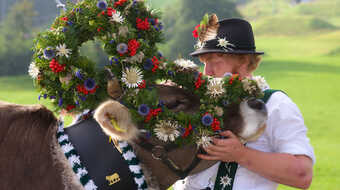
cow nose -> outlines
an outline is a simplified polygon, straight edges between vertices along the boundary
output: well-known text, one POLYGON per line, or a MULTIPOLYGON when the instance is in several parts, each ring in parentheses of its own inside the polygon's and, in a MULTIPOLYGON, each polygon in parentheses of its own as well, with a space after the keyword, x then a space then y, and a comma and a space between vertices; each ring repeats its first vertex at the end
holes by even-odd
POLYGON ((258 110, 266 110, 265 103, 260 99, 258 99, 252 98, 248 100, 247 103, 250 108, 258 110))

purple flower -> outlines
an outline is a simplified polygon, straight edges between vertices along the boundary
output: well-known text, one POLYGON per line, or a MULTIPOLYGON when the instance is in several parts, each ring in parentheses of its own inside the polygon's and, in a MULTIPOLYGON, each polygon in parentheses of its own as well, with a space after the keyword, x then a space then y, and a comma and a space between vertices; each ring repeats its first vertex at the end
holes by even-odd
POLYGON ((89 77, 86 81, 85 79, 84 85, 86 89, 86 90, 90 91, 94 89, 96 86, 95 80, 94 80, 90 78, 89 77))
POLYGON ((79 105, 79 101, 77 99, 75 103, 77 105, 79 105))
POLYGON ((63 99, 61 97, 58 102, 58 106, 61 107, 63 103, 63 99))
POLYGON ((151 59, 149 57, 144 64, 144 66, 143 66, 145 70, 151 70, 153 68, 153 64, 151 59))
POLYGON ((128 47, 127 44, 123 43, 121 43, 117 45, 117 49, 118 53, 123 54, 127 52, 128 51, 128 47))
POLYGON ((138 108, 138 113, 143 116, 145 116, 149 114, 150 110, 150 108, 145 104, 141 104, 138 108))
POLYGON ((67 21, 67 25, 72 26, 73 24, 73 22, 69 21, 67 21))
POLYGON ((82 80, 83 80, 83 76, 80 69, 78 69, 75 74, 77 78, 81 79, 82 80))
POLYGON ((47 98, 47 94, 44 94, 43 97, 45 100, 47 98))
POLYGON ((161 52, 158 52, 158 55, 161 59, 163 56, 161 52))
POLYGON ((78 96, 78 97, 81 101, 85 101, 86 100, 86 96, 78 96))
POLYGON ((112 44, 116 41, 114 40, 110 40, 110 42, 108 43, 112 44))
POLYGON ((50 96, 50 99, 56 99, 56 96, 50 96))
POLYGON ((111 57, 110 62, 111 66, 114 62, 117 66, 119 64, 119 60, 117 58, 113 57, 111 57))
POLYGON ((174 72, 170 70, 166 73, 170 76, 174 76, 174 72))
POLYGON ((63 27, 62 32, 64 32, 64 33, 68 31, 69 30, 65 27, 63 27))
POLYGON ((55 53, 53 49, 51 48, 53 47, 46 47, 48 48, 44 49, 43 54, 46 59, 52 59, 55 55, 55 53))
POLYGON ((158 26, 161 31, 163 28, 163 24, 161 23, 160 22, 158 26))
POLYGON ((39 101, 41 99, 41 95, 39 95, 38 98, 39 101))
POLYGON ((213 116, 212 118, 211 114, 205 114, 202 118, 201 120, 203 124, 203 125, 208 126, 210 126, 213 122, 213 116))
POLYGON ((98 0, 97 6, 99 9, 106 10, 107 9, 107 5, 106 1, 100 0, 99 2, 98 0))

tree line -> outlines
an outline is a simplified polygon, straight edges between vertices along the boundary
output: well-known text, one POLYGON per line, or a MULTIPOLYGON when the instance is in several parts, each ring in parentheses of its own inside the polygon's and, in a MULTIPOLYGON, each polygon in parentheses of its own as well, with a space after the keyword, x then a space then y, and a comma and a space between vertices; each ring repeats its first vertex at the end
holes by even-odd
MULTIPOLYGON (((27 74, 27 70, 30 63, 33 52, 30 50, 33 44, 33 40, 36 34, 49 28, 58 12, 54 1, 36 0, 11 0, 13 2, 6 12, 7 13, 0 22, 0 76, 17 75, 27 74)), ((173 60, 179 57, 191 58, 187 55, 195 49, 193 47, 196 42, 191 33, 194 28, 200 21, 205 13, 216 13, 220 18, 237 17, 242 17, 236 8, 235 0, 205 0, 201 1, 193 0, 173 0, 171 4, 164 8, 162 12, 162 21, 164 24, 164 29, 165 43, 159 44, 159 48, 166 57, 173 60)), ((98 63, 104 64, 109 60, 101 49, 101 44, 89 42, 83 45, 82 51, 92 59, 98 63)))

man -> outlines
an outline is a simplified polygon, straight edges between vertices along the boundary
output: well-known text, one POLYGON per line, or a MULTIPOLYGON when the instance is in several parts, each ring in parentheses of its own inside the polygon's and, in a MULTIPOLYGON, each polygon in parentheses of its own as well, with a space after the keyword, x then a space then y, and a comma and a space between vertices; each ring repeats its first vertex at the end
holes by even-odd
MULTIPOLYGON (((198 155, 199 158, 207 160, 216 160, 221 161, 206 170, 194 175, 187 177, 184 181, 178 182, 174 185, 174 189, 196 190, 197 189, 223 189, 244 190, 273 190, 277 188, 278 184, 283 184, 303 189, 307 189, 311 184, 313 173, 313 165, 315 158, 313 150, 306 135, 307 129, 304 124, 303 118, 298 108, 287 95, 279 91, 272 94, 266 104, 268 112, 267 128, 258 140, 243 145, 235 135, 229 131, 224 131, 219 134, 227 138, 221 139, 214 139, 213 144, 205 149, 207 154, 198 155), (235 161, 238 165, 232 181, 229 177, 223 179, 219 174, 223 169, 222 164, 235 161)), ((227 19, 220 21, 212 21, 217 18, 215 14, 209 18, 208 33, 201 30, 201 36, 199 36, 201 47, 191 54, 193 56, 198 56, 204 64, 204 71, 206 75, 217 77, 222 77, 227 73, 238 74, 242 77, 252 77, 252 73, 257 67, 260 61, 260 56, 264 52, 256 52, 253 34, 251 26, 247 21, 240 19, 227 19)))

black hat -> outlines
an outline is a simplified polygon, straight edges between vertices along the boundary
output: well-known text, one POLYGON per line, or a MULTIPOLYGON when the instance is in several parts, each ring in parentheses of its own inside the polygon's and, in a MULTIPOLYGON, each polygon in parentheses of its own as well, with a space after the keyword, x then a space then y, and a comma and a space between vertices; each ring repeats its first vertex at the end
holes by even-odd
POLYGON ((229 19, 225 19, 218 22, 217 34, 215 38, 211 39, 201 42, 201 47, 197 49, 189 55, 196 56, 207 53, 220 53, 243 54, 264 54, 264 52, 256 52, 255 43, 252 28, 250 23, 245 20, 237 18, 233 18, 229 19))

